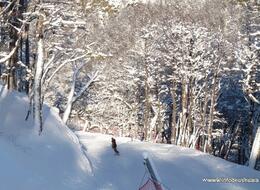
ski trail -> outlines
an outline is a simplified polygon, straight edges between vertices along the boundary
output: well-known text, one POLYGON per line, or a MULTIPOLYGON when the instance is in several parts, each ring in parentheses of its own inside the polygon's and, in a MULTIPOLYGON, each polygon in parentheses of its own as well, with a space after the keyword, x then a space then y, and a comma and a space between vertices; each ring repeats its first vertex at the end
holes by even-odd
POLYGON ((84 145, 80 142, 81 146, 81 149, 88 162, 90 167, 90 171, 93 177, 95 174, 94 173, 93 164, 89 157, 88 158, 87 152, 87 148, 84 146, 86 145, 84 145))

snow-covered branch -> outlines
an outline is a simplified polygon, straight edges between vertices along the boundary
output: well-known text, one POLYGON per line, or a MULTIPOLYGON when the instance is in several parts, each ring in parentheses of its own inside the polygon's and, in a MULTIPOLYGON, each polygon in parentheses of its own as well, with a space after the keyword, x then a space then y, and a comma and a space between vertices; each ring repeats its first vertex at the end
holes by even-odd
POLYGON ((86 84, 86 86, 85 84, 79 92, 78 92, 76 96, 74 96, 72 102, 73 100, 73 104, 76 100, 77 102, 77 99, 81 97, 83 93, 87 90, 92 83, 95 82, 96 78, 98 77, 98 73, 100 72, 96 71, 92 76, 89 76, 90 79, 89 80, 86 84))
POLYGON ((86 57, 86 55, 83 55, 73 58, 70 59, 65 61, 56 68, 51 75, 46 81, 47 87, 51 81, 56 74, 66 65, 69 63, 73 62, 86 57))
POLYGON ((41 84, 43 87, 45 80, 45 79, 48 73, 51 68, 51 66, 53 63, 55 58, 55 54, 53 54, 51 58, 49 60, 44 67, 43 72, 42 81, 41 79, 41 84))
POLYGON ((15 45, 15 46, 9 53, 9 54, 4 57, 0 59, 0 64, 4 63, 10 59, 17 51, 18 47, 19 49, 19 44, 21 39, 21 35, 19 35, 19 37, 16 42, 15 45))
POLYGON ((63 121, 65 123, 67 123, 68 120, 71 112, 72 107, 75 101, 77 101, 77 99, 81 97, 84 92, 88 89, 90 85, 94 82, 98 75, 98 71, 95 72, 90 78, 86 85, 81 89, 77 95, 73 95, 75 94, 75 90, 77 78, 79 74, 81 69, 85 66, 86 62, 83 63, 78 66, 79 67, 74 68, 74 71, 72 79, 71 89, 67 99, 67 103, 65 111, 64 110, 63 121))

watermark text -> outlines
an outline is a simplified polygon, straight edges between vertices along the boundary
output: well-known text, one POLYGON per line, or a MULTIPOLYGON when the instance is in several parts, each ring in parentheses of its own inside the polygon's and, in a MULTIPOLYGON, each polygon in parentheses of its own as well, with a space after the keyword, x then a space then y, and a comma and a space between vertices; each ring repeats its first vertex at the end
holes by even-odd
POLYGON ((258 178, 203 178, 202 180, 203 182, 212 183, 260 183, 260 179, 258 178))

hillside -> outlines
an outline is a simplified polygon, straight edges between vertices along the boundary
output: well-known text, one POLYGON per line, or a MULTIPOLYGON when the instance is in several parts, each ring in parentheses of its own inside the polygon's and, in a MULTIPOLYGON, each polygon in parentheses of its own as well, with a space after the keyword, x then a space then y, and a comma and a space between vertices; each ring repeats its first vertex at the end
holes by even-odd
POLYGON ((9 92, 0 85, 0 158, 1 156, 0 166, 1 170, 0 175, 0 190, 57 190, 79 190, 88 189, 89 185, 89 166, 87 161, 82 152, 75 136, 68 130, 66 126, 62 124, 56 111, 44 106, 44 131, 39 137, 38 130, 33 128, 33 123, 31 119, 25 122, 25 118, 28 107, 28 102, 25 95, 14 92, 9 92))
POLYGON ((111 136, 98 134, 77 132, 77 134, 86 148, 86 153, 91 161, 94 179, 98 185, 95 189, 118 190, 133 190, 138 189, 146 180, 148 176, 147 172, 143 181, 142 179, 146 171, 143 162, 143 153, 148 152, 154 163, 158 173, 164 186, 165 190, 181 190, 207 189, 214 190, 255 190, 259 189, 259 183, 212 183, 204 182, 203 179, 224 178, 234 178, 238 179, 243 178, 252 178, 260 180, 260 172, 251 169, 247 167, 231 163, 219 158, 191 149, 179 147, 172 145, 145 143, 137 141, 133 141, 129 138, 117 138, 118 148, 120 152, 120 156, 115 156, 110 143, 111 136))
POLYGON ((0 185, 0 189, 17 190, 81 190, 85 189, 104 190, 132 190, 137 189, 144 183, 148 176, 143 165, 143 153, 147 151, 154 162, 163 184, 165 185, 165 189, 180 189, 187 190, 192 189, 255 190, 259 188, 259 183, 209 183, 203 182, 204 178, 256 178, 260 179, 260 173, 245 166, 240 166, 206 154, 191 149, 183 148, 172 145, 146 143, 126 138, 117 138, 118 146, 120 152, 120 156, 115 156, 111 147, 110 140, 111 136, 99 134, 89 133, 77 132, 77 136, 69 130, 61 121, 55 110, 46 106, 44 108, 44 130, 40 137, 37 130, 33 128, 33 123, 31 119, 25 121, 25 116, 28 106, 28 101, 25 95, 15 92, 9 92, 1 86, 0 91, 0 154, 1 160, 0 164, 1 170, 0 177, 1 181, 0 185), (77 137, 84 146, 80 145, 77 137))
MULTIPOLYGON (((163 142, 199 150, 235 163, 259 170, 260 130, 260 76, 259 31, 260 27, 258 19, 259 11, 259 1, 252 0, 248 1, 235 0, 230 1, 214 0, 193 1, 189 0, 73 0, 33 1, 0 1, 0 81, 10 89, 25 93, 31 97, 32 101, 34 124, 30 121, 23 125, 35 126, 40 133, 43 129, 42 104, 57 108, 56 113, 69 128, 75 130, 85 129, 89 132, 97 132, 139 138, 152 142, 163 142)), ((45 118, 51 112, 46 106, 43 114, 45 118)), ((23 122, 28 106, 20 114, 23 122)), ((10 121, 8 125, 17 125, 16 120, 10 121)))

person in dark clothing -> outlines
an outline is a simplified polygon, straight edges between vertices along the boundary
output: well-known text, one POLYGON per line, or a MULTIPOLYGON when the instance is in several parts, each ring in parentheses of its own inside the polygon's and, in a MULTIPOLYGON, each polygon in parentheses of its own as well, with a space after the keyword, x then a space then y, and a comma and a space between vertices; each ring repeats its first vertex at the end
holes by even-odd
POLYGON ((142 131, 140 138, 141 141, 144 141, 145 137, 144 131, 143 133, 142 131))
POLYGON ((163 126, 161 133, 161 143, 164 143, 164 140, 168 141, 167 140, 166 131, 164 127, 163 126))
POLYGON ((167 144, 171 144, 171 131, 170 127, 165 128, 164 126, 161 133, 161 135, 162 141, 161 141, 163 144, 165 139, 166 141, 167 144))
POLYGON ((119 150, 118 152, 117 147, 116 141, 112 136, 111 140, 112 144, 112 148, 116 154, 119 154, 119 150))

